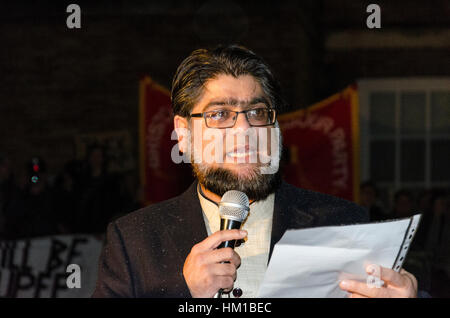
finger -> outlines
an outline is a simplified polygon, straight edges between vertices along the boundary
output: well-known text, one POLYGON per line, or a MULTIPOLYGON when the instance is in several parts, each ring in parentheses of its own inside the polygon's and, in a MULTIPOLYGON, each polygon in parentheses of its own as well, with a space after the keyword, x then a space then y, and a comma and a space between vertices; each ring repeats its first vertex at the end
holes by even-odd
POLYGON ((380 287, 382 288, 373 288, 369 287, 366 283, 364 283, 352 280, 343 280, 339 285, 340 288, 349 292, 359 294, 363 296, 377 298, 387 298, 391 296, 390 292, 391 291, 386 288, 380 287))
POLYGON ((239 255, 239 254, 234 251, 232 252, 234 252, 231 259, 231 263, 233 263, 237 269, 238 268, 239 268, 241 264, 241 259, 239 255))
POLYGON ((400 274, 401 274, 412 282, 413 286, 417 287, 417 280, 414 275, 403 269, 401 269, 400 274))
POLYGON ((248 233, 244 230, 239 230, 235 229, 233 230, 226 230, 218 231, 214 233, 204 240, 198 244, 200 248, 204 249, 204 250, 217 248, 221 243, 225 241, 242 239, 246 237, 248 233))
POLYGON ((234 280, 232 277, 228 276, 216 276, 215 278, 216 286, 217 290, 222 289, 226 291, 227 292, 232 290, 234 284, 234 280))
POLYGON ((405 277, 405 279, 409 281, 409 284, 411 284, 412 290, 412 295, 413 297, 417 297, 418 282, 414 275, 410 273, 403 269, 399 272, 405 277))
POLYGON ((389 268, 384 267, 380 266, 380 278, 387 283, 394 286, 399 287, 404 287, 406 286, 408 282, 406 277, 405 277, 401 274, 389 268))
POLYGON ((229 276, 233 278, 233 280, 235 279, 236 275, 236 268, 233 264, 227 263, 223 263, 225 264, 215 264, 210 266, 210 273, 215 276, 229 276))
POLYGON ((240 257, 233 249, 228 247, 228 248, 217 249, 212 251, 208 253, 206 260, 207 263, 214 263, 231 262, 236 268, 240 266, 241 261, 240 257))

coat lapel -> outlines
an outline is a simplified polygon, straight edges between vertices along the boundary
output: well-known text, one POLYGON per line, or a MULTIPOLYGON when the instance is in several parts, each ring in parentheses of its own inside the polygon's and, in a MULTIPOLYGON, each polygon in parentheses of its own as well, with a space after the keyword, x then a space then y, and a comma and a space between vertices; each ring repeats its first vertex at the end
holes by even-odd
POLYGON ((207 237, 207 233, 200 203, 197 192, 197 182, 194 182, 187 190, 176 199, 178 207, 174 209, 172 214, 169 228, 170 236, 173 240, 184 263, 184 261, 193 246, 203 240, 207 237))
POLYGON ((190 297, 191 295, 184 279, 182 271, 184 263, 193 246, 203 240, 207 237, 207 233, 197 192, 197 182, 194 182, 183 194, 173 199, 174 208, 170 210, 167 214, 166 232, 169 239, 172 243, 173 248, 177 251, 176 256, 178 260, 173 263, 176 263, 177 285, 181 287, 178 297, 190 297))
POLYGON ((290 185, 283 181, 279 188, 276 190, 273 217, 271 239, 269 255, 269 262, 272 255, 275 244, 281 239, 286 230, 291 229, 296 229, 308 227, 313 224, 314 218, 301 207, 306 206, 300 203, 307 198, 302 198, 300 190, 290 185), (297 191, 292 192, 290 188, 293 188, 297 191))
POLYGON ((272 226, 271 238, 269 256, 269 261, 273 251, 274 246, 281 238, 287 228, 287 216, 289 207, 286 202, 284 194, 282 190, 283 185, 281 185, 279 189, 276 191, 275 198, 273 215, 272 226))

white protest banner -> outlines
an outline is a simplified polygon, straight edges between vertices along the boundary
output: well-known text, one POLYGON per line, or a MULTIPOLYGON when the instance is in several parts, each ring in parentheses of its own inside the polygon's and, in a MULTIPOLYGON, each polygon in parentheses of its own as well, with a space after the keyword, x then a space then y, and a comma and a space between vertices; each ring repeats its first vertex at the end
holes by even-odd
POLYGON ((59 298, 73 298, 90 297, 94 290, 97 276, 97 267, 99 255, 101 251, 102 242, 94 236, 86 235, 59 235, 15 241, 0 241, 0 297, 17 298, 48 298, 52 297, 59 298))

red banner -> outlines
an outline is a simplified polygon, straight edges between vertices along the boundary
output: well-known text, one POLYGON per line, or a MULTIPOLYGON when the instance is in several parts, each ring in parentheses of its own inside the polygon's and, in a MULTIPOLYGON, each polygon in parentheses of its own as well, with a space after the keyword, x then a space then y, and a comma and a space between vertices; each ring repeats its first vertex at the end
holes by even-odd
POLYGON ((281 115, 278 119, 283 135, 287 161, 284 178, 288 182, 300 187, 326 193, 356 202, 359 200, 359 135, 358 100, 356 85, 352 85, 340 92, 308 108, 281 115))
POLYGON ((149 77, 145 77, 140 82, 139 122, 140 136, 140 178, 143 189, 144 201, 145 205, 162 201, 171 198, 180 194, 190 185, 193 180, 191 169, 189 165, 184 163, 176 164, 171 160, 171 152, 178 140, 171 140, 173 128, 173 115, 172 111, 169 91, 155 82, 149 77))

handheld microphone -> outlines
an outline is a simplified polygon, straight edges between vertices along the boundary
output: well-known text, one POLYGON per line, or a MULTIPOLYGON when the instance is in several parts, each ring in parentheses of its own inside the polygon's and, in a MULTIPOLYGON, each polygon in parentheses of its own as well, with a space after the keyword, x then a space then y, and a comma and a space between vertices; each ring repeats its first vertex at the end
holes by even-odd
MULTIPOLYGON (((230 190, 225 193, 219 203, 219 213, 221 217, 221 221, 220 230, 240 229, 241 226, 247 217, 249 210, 249 200, 246 194, 242 192, 234 190, 230 190)), ((233 248, 235 247, 236 240, 229 240, 221 243, 218 248, 230 247, 233 248)))
MULTIPOLYGON (((249 208, 249 200, 246 194, 240 191, 230 190, 225 193, 219 203, 219 212, 221 220, 220 230, 240 229, 242 224, 248 216, 249 208)), ((234 249, 237 240, 231 240, 229 241, 225 241, 220 244, 217 248, 222 248, 229 247, 234 249)), ((218 293, 218 297, 221 298, 223 291, 221 288, 218 293)))

